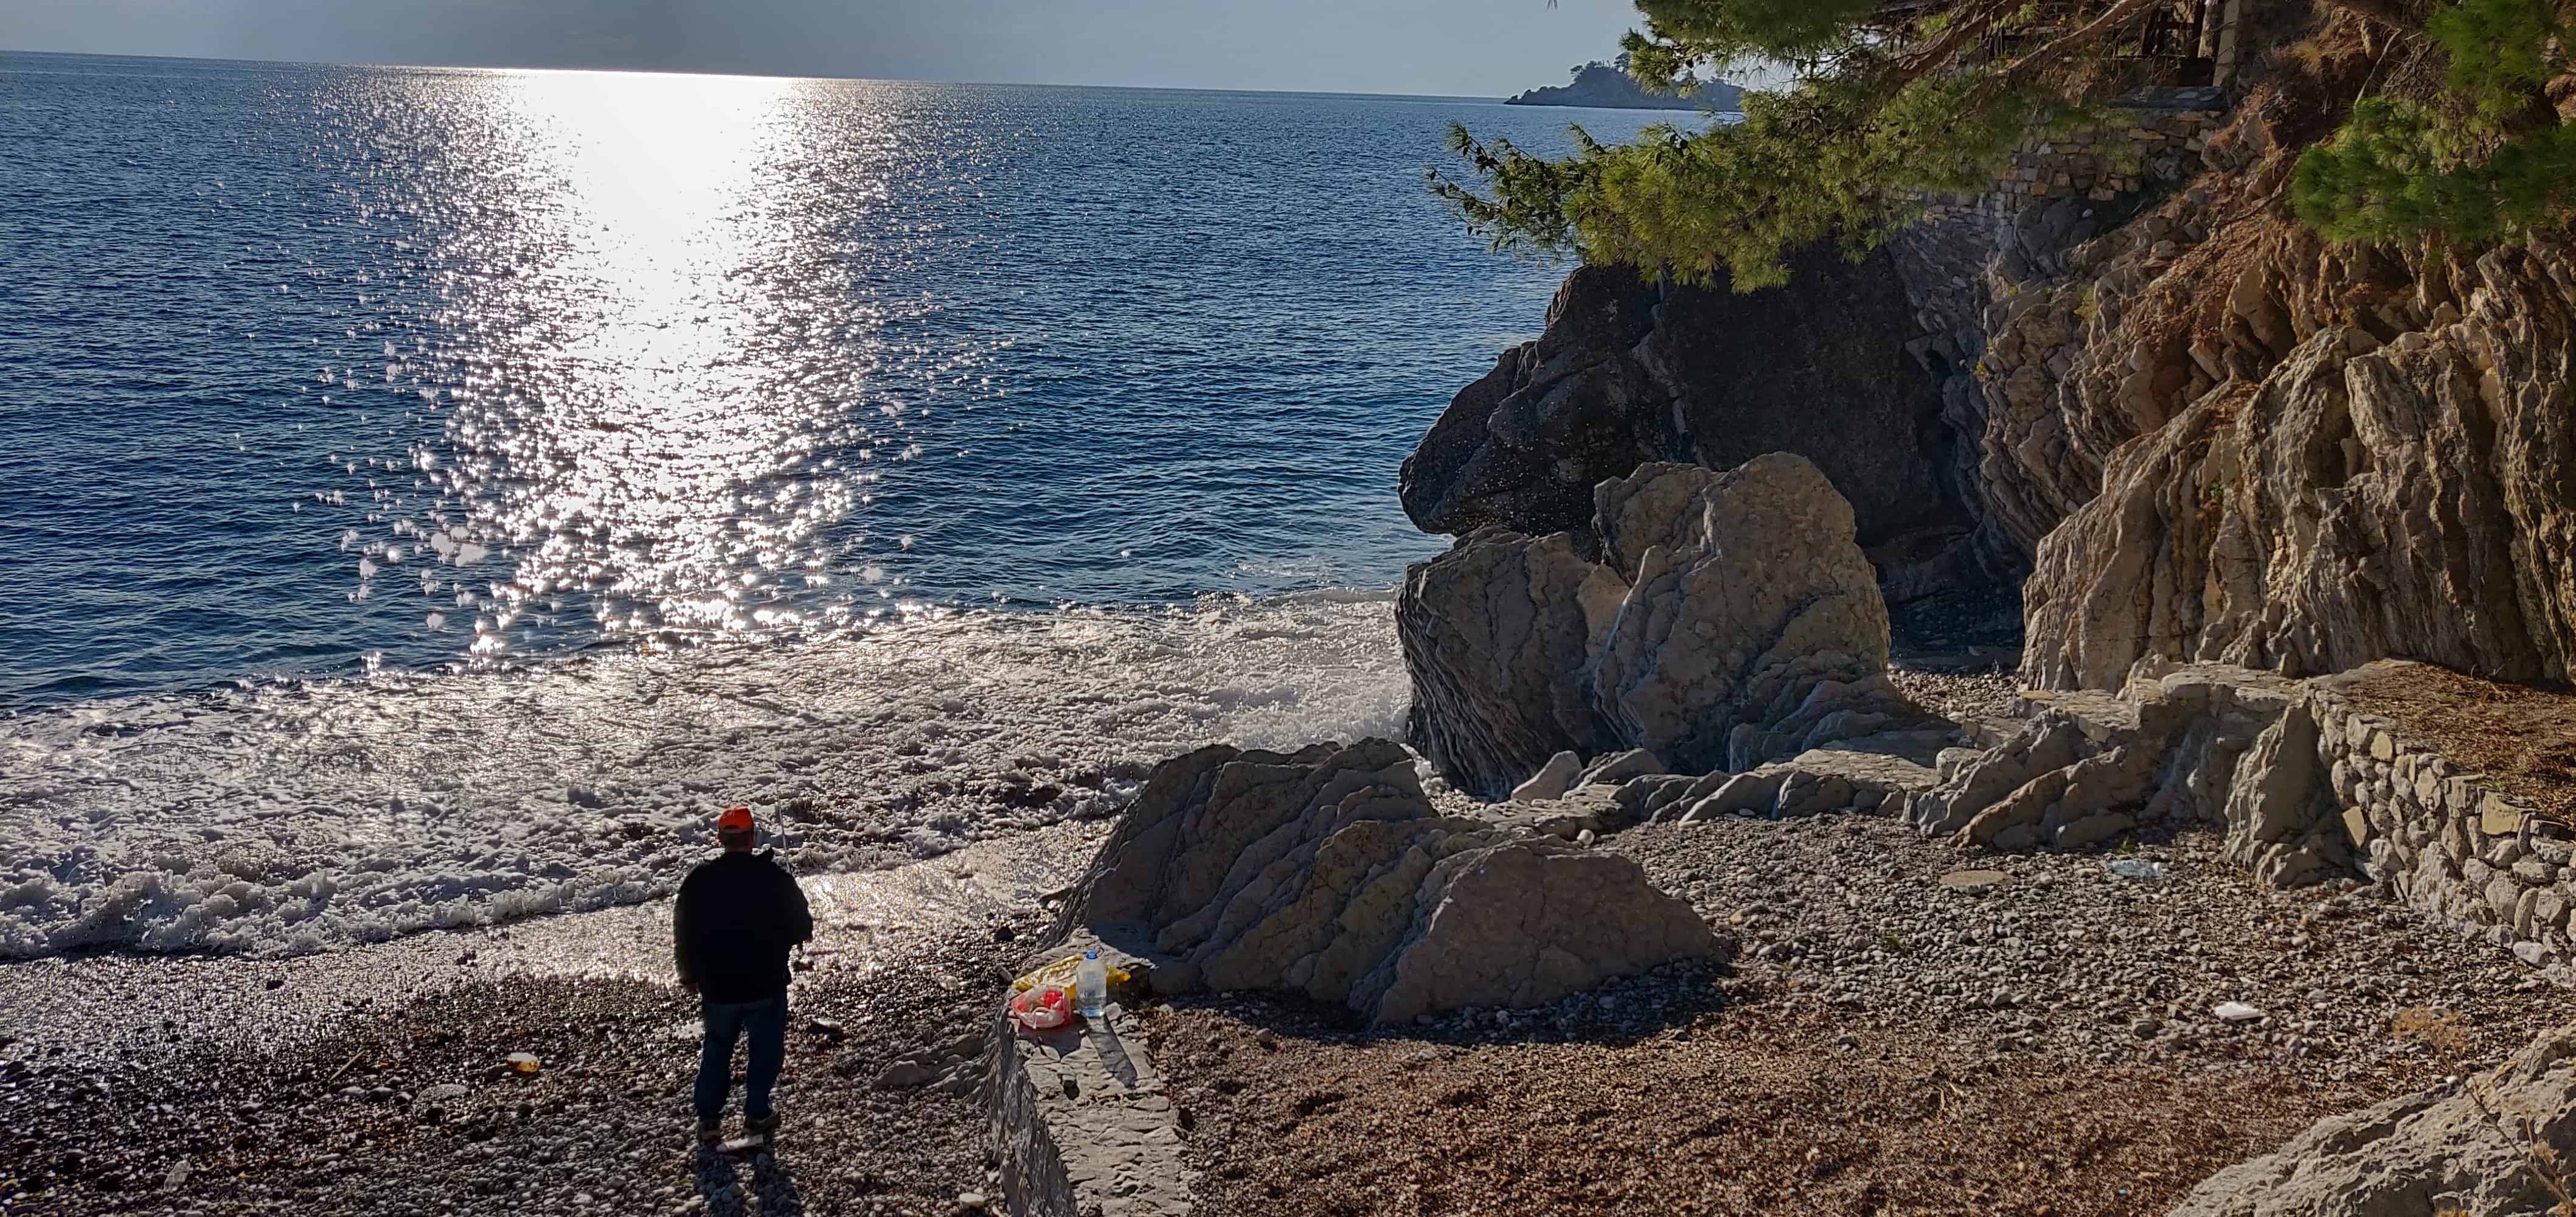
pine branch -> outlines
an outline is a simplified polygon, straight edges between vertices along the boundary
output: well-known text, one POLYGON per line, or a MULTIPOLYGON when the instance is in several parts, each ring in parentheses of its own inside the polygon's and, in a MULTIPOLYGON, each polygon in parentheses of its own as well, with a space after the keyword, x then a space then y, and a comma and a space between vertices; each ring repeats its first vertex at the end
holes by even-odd
POLYGON ((1968 16, 1957 21, 1930 46, 1911 58, 1898 69, 1896 83, 1901 86, 1949 63, 1966 43, 1984 34, 1994 23, 2020 6, 2019 0, 1993 0, 1968 16))
POLYGON ((2119 0, 2093 21, 2034 50, 2008 66, 2002 74, 2004 78, 2015 80, 2025 79, 2084 45, 2102 39, 2123 23, 2141 15, 2161 0, 2119 0))
POLYGON ((2326 4, 2402 32, 2420 31, 2424 25, 2424 17, 2416 12, 2408 0, 2323 0, 2326 4))

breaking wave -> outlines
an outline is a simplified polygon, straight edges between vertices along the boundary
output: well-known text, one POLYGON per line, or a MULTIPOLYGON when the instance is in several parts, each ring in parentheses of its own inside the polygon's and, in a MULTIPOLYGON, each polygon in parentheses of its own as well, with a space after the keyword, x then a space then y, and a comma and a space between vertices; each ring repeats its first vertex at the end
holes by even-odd
POLYGON ((0 717, 0 751, 11 773, 0 796, 0 837, 19 847, 0 883, 0 956, 26 958, 96 948, 298 954, 409 934, 666 896, 710 846, 713 810, 751 803, 792 867, 807 872, 864 868, 934 856, 975 839, 1113 811, 1154 760, 1208 742, 1273 745, 1396 731, 1408 693, 1385 597, 1211 603, 1174 609, 948 613, 846 638, 673 654, 592 655, 509 671, 379 675, 280 683, 216 693, 106 699, 0 717))

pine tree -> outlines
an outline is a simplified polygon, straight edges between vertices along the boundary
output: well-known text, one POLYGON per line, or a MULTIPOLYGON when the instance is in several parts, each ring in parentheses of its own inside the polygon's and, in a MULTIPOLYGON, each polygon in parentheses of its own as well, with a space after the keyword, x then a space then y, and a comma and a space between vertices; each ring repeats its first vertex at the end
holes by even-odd
POLYGON ((2434 235, 2472 246, 2566 224, 2576 209, 2576 129, 2561 118, 2548 90, 2571 71, 2565 6, 2548 0, 2465 0, 2436 9, 2422 25, 2434 52, 2447 60, 2443 88, 2410 96, 2365 97, 2333 137, 2305 153, 2298 167, 2292 196, 2300 218, 2329 237, 2340 241, 2396 241, 2434 235))
MULTIPOLYGON (((2168 0, 1636 0, 1646 25, 1623 42, 1628 71, 1651 89, 1686 89, 1693 80, 1755 65, 1791 84, 1744 94, 1742 121, 1702 127, 1655 126, 1627 145, 1599 144, 1578 128, 1572 156, 1550 159, 1453 127, 1450 140, 1476 181, 1433 173, 1433 188, 1499 250, 1568 252, 1593 262, 1636 264, 1694 284, 1729 279, 1742 291, 1781 282, 1786 251, 1829 238, 1856 252, 1874 247, 1917 216, 1925 192, 1974 192, 1992 182, 2020 138, 2053 123, 2081 122, 2134 84, 2135 31, 2168 0)), ((2566 220, 2576 179, 2576 141, 2550 104, 2546 89, 2568 71, 2565 0, 2448 0, 2421 17, 2410 0, 2319 0, 2329 8, 2394 30, 2448 58, 2448 87, 2427 98, 2373 97, 2355 106, 2340 132, 2306 154, 2293 189, 2298 214, 2338 240, 2383 239, 2437 232, 2473 242, 2566 220)), ((2249 5, 2298 6, 2302 0, 2245 0, 2249 5)))

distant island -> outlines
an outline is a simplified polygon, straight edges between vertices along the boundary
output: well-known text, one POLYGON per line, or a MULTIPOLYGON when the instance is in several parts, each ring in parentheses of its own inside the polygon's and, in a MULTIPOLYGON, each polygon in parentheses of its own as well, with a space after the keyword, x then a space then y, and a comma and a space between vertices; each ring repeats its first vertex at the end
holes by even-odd
POLYGON ((1719 80, 1701 83, 1687 96, 1674 96, 1648 92, 1626 73, 1623 54, 1619 63, 1590 62, 1573 68, 1570 85, 1537 88, 1507 99, 1506 104, 1637 109, 1737 111, 1740 107, 1741 90, 1719 80))

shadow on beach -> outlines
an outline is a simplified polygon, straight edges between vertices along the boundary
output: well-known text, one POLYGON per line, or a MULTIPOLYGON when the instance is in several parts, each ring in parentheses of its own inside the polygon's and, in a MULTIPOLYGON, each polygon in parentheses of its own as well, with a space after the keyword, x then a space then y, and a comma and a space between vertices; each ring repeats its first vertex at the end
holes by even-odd
POLYGON ((702 1145, 692 1165, 693 1182, 711 1217, 727 1217, 755 1213, 765 1217, 800 1217, 805 1211, 799 1189, 789 1172, 778 1162, 773 1149, 765 1149, 739 1158, 702 1145))

